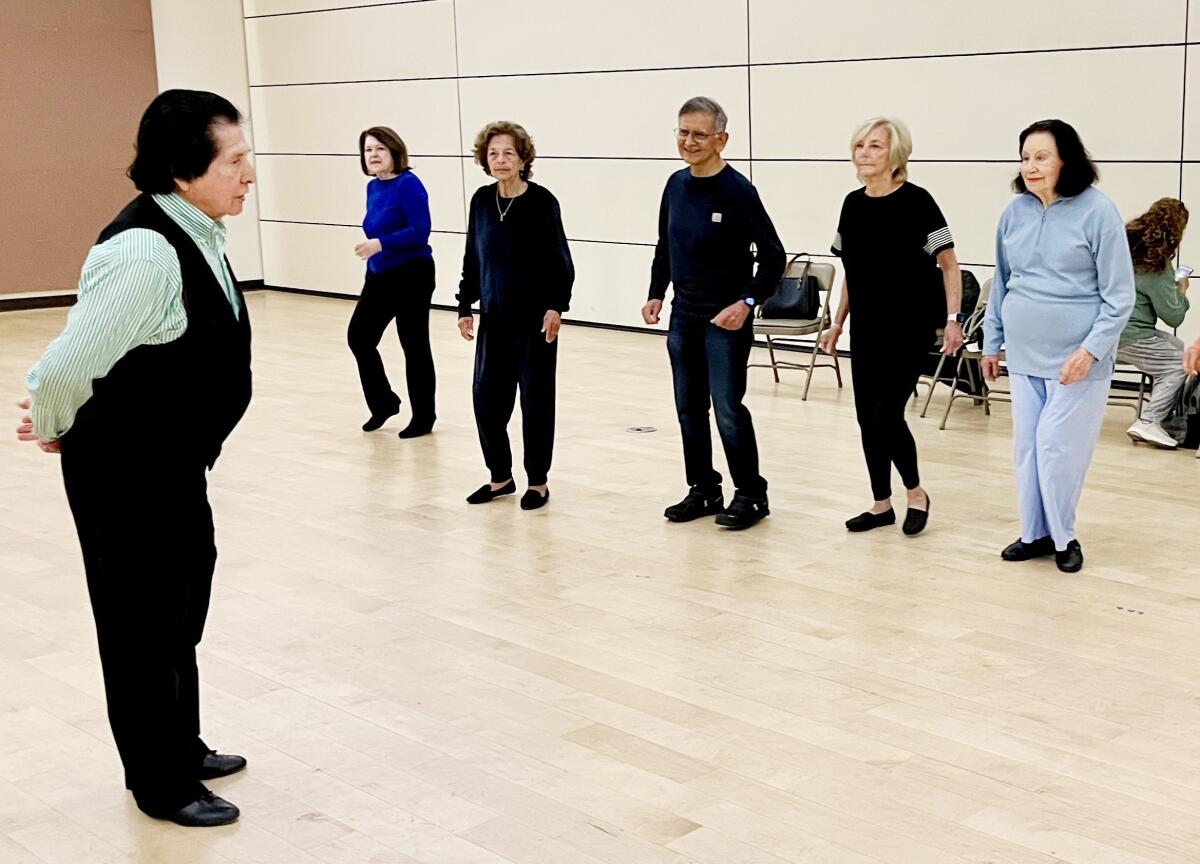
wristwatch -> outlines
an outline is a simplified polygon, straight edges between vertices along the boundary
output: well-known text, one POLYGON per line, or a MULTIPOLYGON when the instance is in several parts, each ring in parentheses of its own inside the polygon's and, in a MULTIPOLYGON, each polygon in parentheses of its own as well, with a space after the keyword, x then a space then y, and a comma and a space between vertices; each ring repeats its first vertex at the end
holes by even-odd
POLYGON ((964 324, 967 318, 968 317, 961 313, 957 313, 953 314, 948 314, 945 321, 948 323, 954 322, 959 324, 960 326, 964 324))
POLYGON ((747 307, 753 308, 756 304, 755 298, 751 297, 743 297, 743 301, 747 307))

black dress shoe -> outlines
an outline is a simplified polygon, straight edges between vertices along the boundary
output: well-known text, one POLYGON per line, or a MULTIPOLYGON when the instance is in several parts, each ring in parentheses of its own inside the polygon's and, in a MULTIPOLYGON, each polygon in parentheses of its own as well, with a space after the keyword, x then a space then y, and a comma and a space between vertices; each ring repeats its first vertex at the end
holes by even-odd
POLYGON ((485 484, 465 498, 468 504, 480 504, 489 502, 498 497, 514 494, 516 490, 515 481, 510 479, 503 487, 493 490, 490 484, 485 484))
POLYGON ((719 526, 735 530, 741 530, 751 527, 770 513, 767 498, 765 494, 760 497, 755 497, 736 493, 729 507, 715 518, 715 523, 719 526))
POLYGON ((1055 554, 1055 547, 1051 537, 1047 536, 1028 543, 1019 538, 1008 546, 1001 552, 1002 559, 1008 561, 1023 561, 1055 554))
POLYGON ((1082 568, 1084 559, 1081 546, 1078 540, 1073 539, 1067 545, 1065 550, 1055 552, 1056 563, 1059 570, 1068 573, 1076 573, 1082 568))
POLYGON ((419 421, 413 419, 410 424, 398 433, 398 437, 402 439, 407 439, 424 436, 431 432, 434 424, 434 420, 424 421, 419 421))
POLYGON ((209 792, 178 810, 161 818, 168 820, 185 827, 213 827, 231 824, 239 819, 240 811, 235 805, 209 792))
POLYGON ((520 508, 527 511, 541 508, 548 502, 550 495, 549 490, 543 495, 535 490, 529 489, 520 500, 520 508))
POLYGON ((684 523, 708 516, 713 516, 724 512, 724 499, 719 487, 713 491, 705 491, 693 486, 683 500, 664 509, 664 518, 674 523, 684 523))
POLYGON ((370 418, 362 425, 363 432, 372 432, 382 427, 387 420, 399 413, 399 404, 395 409, 383 414, 372 414, 370 418))
POLYGON ((208 780, 228 776, 247 768, 247 761, 243 756, 228 754, 219 754, 211 750, 204 758, 197 776, 201 780, 208 780))
POLYGON ((905 535, 913 536, 922 532, 927 524, 930 501, 928 494, 926 492, 926 505, 924 511, 910 507, 907 510, 905 519, 902 526, 902 531, 905 535))
POLYGON ((845 526, 851 532, 859 533, 895 524, 896 518, 894 509, 889 509, 883 513, 875 514, 868 511, 846 521, 845 526))

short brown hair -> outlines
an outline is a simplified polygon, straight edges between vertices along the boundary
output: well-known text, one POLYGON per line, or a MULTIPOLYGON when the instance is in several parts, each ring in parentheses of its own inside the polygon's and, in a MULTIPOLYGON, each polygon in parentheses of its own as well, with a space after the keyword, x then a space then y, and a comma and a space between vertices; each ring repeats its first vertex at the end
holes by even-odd
POLYGON ((1187 208, 1177 199, 1168 197, 1157 200, 1146 213, 1127 223, 1126 231, 1135 271, 1143 273, 1156 273, 1166 269, 1170 260, 1178 249, 1189 215, 1187 208))
POLYGON ((394 169, 397 174, 409 170, 409 164, 407 147, 398 134, 390 127, 376 126, 364 130, 359 137, 358 154, 360 158, 360 166, 365 175, 372 176, 368 169, 364 154, 365 140, 368 136, 373 137, 382 144, 390 151, 394 164, 394 169))
POLYGON ((532 175, 532 164, 536 155, 533 139, 521 125, 510 121, 495 121, 486 125, 475 137, 473 153, 475 161, 481 166, 485 174, 491 175, 487 162, 487 148, 492 138, 501 135, 508 135, 513 139, 517 153, 523 164, 520 174, 521 179, 528 180, 532 175))

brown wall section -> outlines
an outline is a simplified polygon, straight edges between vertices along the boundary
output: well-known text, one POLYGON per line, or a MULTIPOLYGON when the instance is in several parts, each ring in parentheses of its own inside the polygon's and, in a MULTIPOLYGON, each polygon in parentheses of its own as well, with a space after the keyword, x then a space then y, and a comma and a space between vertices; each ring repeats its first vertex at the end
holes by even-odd
POLYGON ((157 91, 150 0, 1 0, 0 5, 0 118, 0 293, 74 290, 82 262, 99 231, 136 192, 124 174, 131 158, 138 117, 157 91))

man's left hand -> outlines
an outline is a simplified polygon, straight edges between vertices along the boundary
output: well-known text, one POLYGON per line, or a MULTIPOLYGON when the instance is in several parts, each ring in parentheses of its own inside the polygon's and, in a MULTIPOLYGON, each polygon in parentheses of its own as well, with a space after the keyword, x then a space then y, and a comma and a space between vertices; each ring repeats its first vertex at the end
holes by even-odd
POLYGON ((729 330, 739 330, 749 316, 751 309, 745 302, 739 300, 720 311, 710 322, 717 326, 729 330))
POLYGON ((542 331, 545 335, 545 339, 547 343, 555 342, 561 326, 561 317, 560 313, 554 310, 548 310, 544 315, 542 331))

